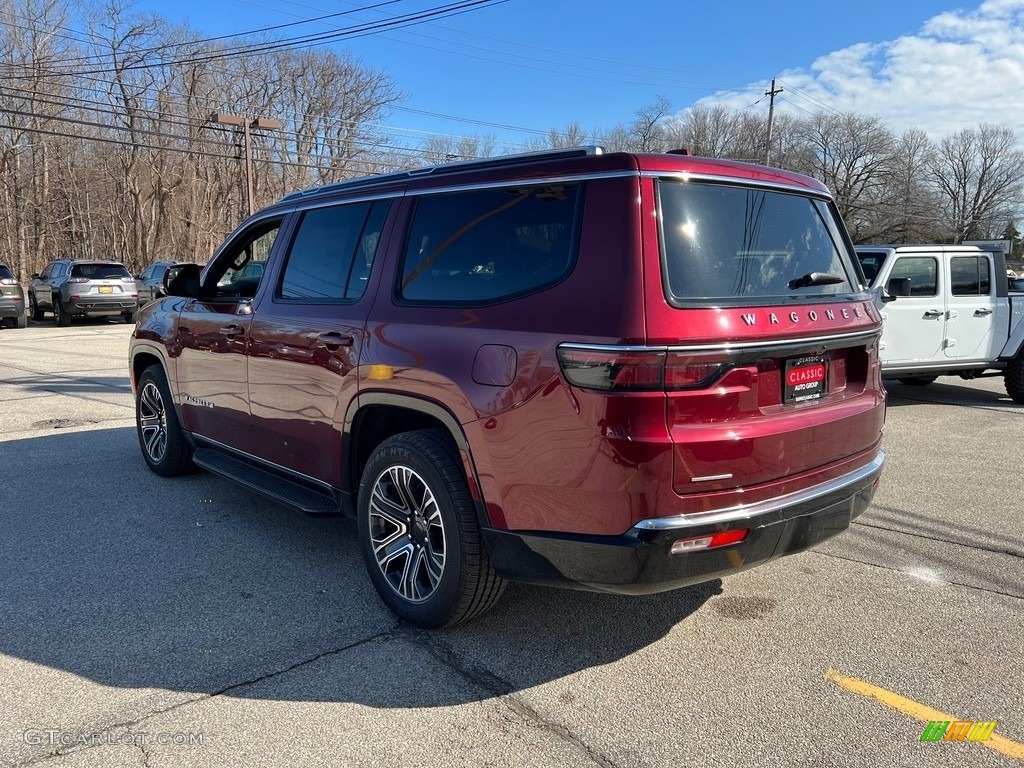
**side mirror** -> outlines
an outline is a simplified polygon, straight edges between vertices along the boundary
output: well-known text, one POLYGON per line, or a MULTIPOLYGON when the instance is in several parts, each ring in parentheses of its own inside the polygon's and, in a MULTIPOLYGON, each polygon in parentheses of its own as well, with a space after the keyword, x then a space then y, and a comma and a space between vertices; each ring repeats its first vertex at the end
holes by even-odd
POLYGON ((40 274, 38 273, 32 273, 31 275, 31 279, 35 280, 40 278, 40 274))
POLYGON ((168 267, 163 276, 159 290, 160 295, 184 297, 189 298, 197 298, 199 294, 199 279, 202 269, 199 264, 187 263, 168 267))
POLYGON ((903 278, 891 278, 886 285, 886 292, 889 296, 890 301, 900 297, 907 297, 911 296, 911 278, 907 277, 903 278))

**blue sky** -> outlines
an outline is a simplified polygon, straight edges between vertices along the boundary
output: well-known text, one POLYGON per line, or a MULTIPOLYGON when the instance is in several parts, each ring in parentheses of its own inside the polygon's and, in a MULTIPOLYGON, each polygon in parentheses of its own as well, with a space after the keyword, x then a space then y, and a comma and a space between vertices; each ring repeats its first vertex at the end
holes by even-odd
MULTIPOLYGON (((447 135, 494 134, 501 142, 518 143, 538 132, 577 121, 586 129, 608 128, 629 121, 637 109, 664 95, 678 112, 695 103, 721 102, 735 109, 765 109, 763 93, 773 75, 780 77, 784 90, 777 107, 803 114, 824 108, 878 115, 896 130, 919 126, 936 136, 984 121, 1019 126, 1024 120, 1024 0, 973 0, 961 5, 941 0, 783 0, 779 2, 690 2, 686 0, 509 0, 444 20, 358 38, 341 44, 367 66, 387 72, 405 97, 400 106, 462 119, 440 119, 404 110, 394 111, 385 122, 388 131, 411 142, 428 131, 447 135), (525 130, 475 124, 472 120, 525 130)), ((353 9, 347 18, 290 28, 288 34, 325 32, 348 24, 441 5, 444 0, 402 0, 374 10, 357 10, 372 3, 333 0, 141 0, 138 9, 151 9, 172 22, 187 22, 202 35, 226 34, 353 9)))

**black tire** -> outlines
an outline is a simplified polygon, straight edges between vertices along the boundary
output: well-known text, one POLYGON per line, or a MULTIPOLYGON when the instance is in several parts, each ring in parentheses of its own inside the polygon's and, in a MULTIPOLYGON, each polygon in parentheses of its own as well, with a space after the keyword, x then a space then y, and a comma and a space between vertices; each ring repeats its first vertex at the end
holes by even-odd
POLYGON ((165 374, 159 365, 153 365, 143 372, 138 381, 135 407, 138 437, 144 460, 153 472, 164 477, 171 477, 185 474, 191 470, 191 449, 180 426, 165 374))
POLYGON ((26 329, 28 324, 28 314, 23 314, 18 316, 15 320, 14 327, 18 329, 26 329))
POLYGON ((910 377, 900 378, 899 381, 904 384, 910 386, 926 386, 932 384, 937 378, 937 376, 918 376, 914 377, 910 377))
POLYGON ((127 311, 121 314, 127 324, 135 325, 137 321, 138 309, 136 309, 127 311))
POLYGON ((1020 404, 1024 404, 1024 350, 1021 350, 1009 363, 1004 373, 1004 384, 1007 392, 1013 401, 1020 404))
POLYGON ((53 302, 53 312, 57 326, 62 327, 69 327, 71 324, 71 316, 61 305, 59 298, 54 297, 53 302))
POLYGON ((471 498, 458 453, 446 434, 436 430, 421 430, 396 435, 384 441, 371 456, 363 472, 358 495, 358 539, 369 576, 381 599, 403 620, 420 628, 433 629, 451 626, 470 619, 489 609, 502 594, 505 582, 494 572, 481 539, 475 505, 471 498))
POLYGON ((43 320, 44 314, 42 310, 38 305, 33 294, 30 291, 29 300, 30 312, 33 320, 38 321, 43 320))

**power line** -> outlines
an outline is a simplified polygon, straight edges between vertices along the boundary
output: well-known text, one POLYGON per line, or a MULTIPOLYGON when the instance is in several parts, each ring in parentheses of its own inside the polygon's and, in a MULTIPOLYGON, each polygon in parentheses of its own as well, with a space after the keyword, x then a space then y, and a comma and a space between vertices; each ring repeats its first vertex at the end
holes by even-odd
MULTIPOLYGON (((175 49, 193 47, 235 38, 259 35, 304 24, 318 22, 326 19, 344 16, 361 11, 370 10, 398 3, 405 0, 385 0, 376 4, 334 13, 326 13, 322 16, 291 22, 268 26, 246 31, 190 40, 178 43, 167 43, 152 47, 133 50, 131 55, 135 56, 175 49)), ((106 54, 96 54, 89 56, 81 57, 76 60, 65 60, 61 62, 62 67, 94 60, 102 60, 106 54)), ((105 43, 109 42, 95 34, 96 38, 105 43)))
MULTIPOLYGON (((548 53, 572 59, 577 59, 615 66, 665 73, 665 81, 671 87, 677 87, 680 82, 695 86, 733 89, 744 87, 740 85, 688 80, 681 81, 679 76, 683 74, 698 74, 694 71, 647 65, 635 62, 628 62, 605 59, 591 56, 521 43, 450 27, 431 22, 427 26, 452 32, 461 38, 472 37, 496 43, 548 53)), ((405 35, 423 38, 461 47, 492 53, 498 53, 537 62, 553 64, 560 67, 566 66, 566 62, 546 60, 519 54, 496 50, 493 45, 481 46, 471 45, 460 40, 450 40, 416 32, 403 31, 405 35)), ((320 8, 291 0, 284 0, 287 4, 319 12, 324 12, 320 8)), ((242 0, 251 5, 286 14, 278 6, 271 7, 247 0, 242 0)), ((417 45, 401 38, 390 35, 381 35, 382 38, 392 40, 404 44, 417 45)), ((595 72, 629 76, 629 73, 595 69, 595 72)), ((459 53, 448 49, 419 45, 418 46, 450 53, 459 53)), ((509 62, 483 57, 473 57, 505 64, 509 62)), ((568 64, 570 66, 585 68, 580 65, 568 64)), ((652 81, 644 84, 657 84, 652 81)))
POLYGON ((840 111, 812 97, 804 91, 787 82, 780 79, 779 82, 787 87, 790 91, 806 101, 820 108, 833 113, 840 114, 840 111))
MULTIPOLYGON (((159 151, 166 151, 198 157, 210 157, 218 159, 236 161, 238 156, 170 146, 162 146, 135 141, 129 141, 100 136, 91 136, 38 128, 0 124, 0 130, 4 130, 53 136, 63 138, 102 143, 159 151)), ((355 164, 373 169, 382 168, 401 168, 405 166, 380 160, 366 160, 358 158, 348 157, 344 159, 346 164, 355 164)), ((261 162, 320 171, 331 170, 321 165, 316 165, 283 159, 261 158, 261 162)), ((82 125, 91 125, 87 122, 82 125)))
POLYGON ((48 77, 87 74, 120 74, 130 71, 147 70, 172 65, 178 66, 277 50, 284 48, 301 49, 344 38, 352 38, 374 33, 379 30, 397 28, 422 23, 429 19, 451 15, 464 10, 505 3, 509 0, 458 0, 443 6, 436 6, 427 10, 394 17, 383 21, 356 25, 331 32, 315 35, 305 35, 262 43, 255 43, 197 56, 146 63, 133 64, 120 67, 96 69, 83 72, 75 70, 59 70, 15 77, 48 77))

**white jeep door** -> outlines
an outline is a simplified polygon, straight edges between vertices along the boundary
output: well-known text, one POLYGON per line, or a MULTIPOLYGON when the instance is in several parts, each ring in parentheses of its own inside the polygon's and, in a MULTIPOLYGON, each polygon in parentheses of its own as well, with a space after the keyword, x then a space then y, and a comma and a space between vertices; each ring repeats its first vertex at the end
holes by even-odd
POLYGON ((993 257, 988 252, 976 255, 952 256, 948 262, 948 286, 945 356, 949 358, 960 360, 990 360, 997 356, 1002 343, 997 345, 994 332, 997 302, 995 284, 993 280, 993 257))
POLYGON ((896 256, 886 281, 887 286, 892 279, 910 279, 910 296, 902 296, 886 304, 882 310, 883 326, 881 357, 884 365, 939 360, 943 359, 943 343, 945 336, 946 313, 940 283, 940 258, 936 255, 914 254, 896 256))

